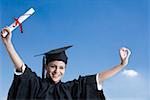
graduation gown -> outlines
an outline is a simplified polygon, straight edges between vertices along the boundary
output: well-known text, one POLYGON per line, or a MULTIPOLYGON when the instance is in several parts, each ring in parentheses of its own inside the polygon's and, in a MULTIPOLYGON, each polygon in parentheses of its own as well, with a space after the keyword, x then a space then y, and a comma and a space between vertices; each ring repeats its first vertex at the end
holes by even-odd
POLYGON ((64 82, 66 83, 61 82, 54 84, 51 79, 52 78, 46 78, 43 80, 39 77, 37 76, 35 72, 31 72, 33 71, 26 65, 26 67, 25 72, 21 75, 14 75, 14 79, 12 84, 9 90, 7 99, 10 100, 105 100, 105 97, 102 90, 99 91, 97 88, 96 77, 96 75, 85 76, 83 77, 79 76, 79 78, 72 81, 64 82))

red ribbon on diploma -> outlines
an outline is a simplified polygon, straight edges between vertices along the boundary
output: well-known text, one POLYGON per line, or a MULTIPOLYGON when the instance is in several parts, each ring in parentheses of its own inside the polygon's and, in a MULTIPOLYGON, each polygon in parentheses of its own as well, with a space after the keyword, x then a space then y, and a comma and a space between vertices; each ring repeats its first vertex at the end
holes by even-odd
POLYGON ((18 18, 14 18, 15 22, 15 25, 12 26, 14 27, 18 24, 20 28, 20 32, 23 33, 23 30, 22 25, 18 20, 18 18))

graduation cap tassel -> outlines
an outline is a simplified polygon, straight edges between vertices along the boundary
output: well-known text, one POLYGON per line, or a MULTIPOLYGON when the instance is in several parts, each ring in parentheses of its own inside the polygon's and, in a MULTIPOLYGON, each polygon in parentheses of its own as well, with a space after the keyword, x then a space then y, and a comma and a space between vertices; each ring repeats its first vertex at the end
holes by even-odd
POLYGON ((43 59, 43 63, 42 70, 42 79, 46 78, 45 77, 45 69, 46 61, 46 57, 44 55, 43 59))

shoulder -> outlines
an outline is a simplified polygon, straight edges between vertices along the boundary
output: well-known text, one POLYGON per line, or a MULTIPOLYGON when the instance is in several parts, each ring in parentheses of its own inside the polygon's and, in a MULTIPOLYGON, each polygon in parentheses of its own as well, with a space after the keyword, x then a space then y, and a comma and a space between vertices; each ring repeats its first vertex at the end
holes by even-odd
POLYGON ((32 80, 38 79, 39 80, 43 80, 38 76, 37 75, 33 70, 32 72, 32 70, 27 64, 23 64, 25 65, 24 72, 20 75, 16 75, 15 73, 15 77, 25 80, 31 79, 32 80))
POLYGON ((77 78, 79 79, 74 79, 70 81, 64 82, 62 82, 62 84, 69 85, 73 85, 86 84, 91 84, 96 83, 96 75, 94 74, 95 75, 91 75, 81 76, 81 75, 77 78))

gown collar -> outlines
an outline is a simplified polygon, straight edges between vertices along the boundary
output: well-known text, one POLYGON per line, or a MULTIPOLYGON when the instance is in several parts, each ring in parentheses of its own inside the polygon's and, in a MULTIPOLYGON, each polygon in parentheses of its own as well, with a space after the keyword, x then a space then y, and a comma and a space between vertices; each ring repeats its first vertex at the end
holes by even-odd
POLYGON ((56 85, 61 83, 61 81, 60 81, 57 83, 54 82, 50 76, 46 76, 46 81, 51 84, 56 85))

